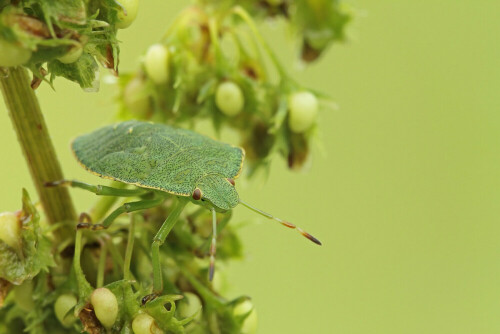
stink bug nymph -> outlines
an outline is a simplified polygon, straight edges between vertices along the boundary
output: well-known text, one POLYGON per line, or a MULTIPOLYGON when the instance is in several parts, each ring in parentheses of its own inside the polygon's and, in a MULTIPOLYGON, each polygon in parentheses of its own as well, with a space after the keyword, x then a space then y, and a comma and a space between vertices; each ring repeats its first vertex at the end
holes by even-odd
POLYGON ((131 197, 149 194, 148 199, 126 203, 111 213, 99 225, 86 222, 78 224, 76 228, 89 228, 95 230, 108 228, 119 214, 155 207, 159 205, 170 195, 175 195, 178 200, 167 218, 155 236, 152 245, 153 277, 153 294, 159 294, 162 290, 162 278, 159 255, 159 248, 164 242, 186 204, 190 202, 204 207, 212 211, 212 237, 210 251, 210 261, 209 280, 213 279, 216 249, 216 212, 226 212, 241 204, 265 217, 276 221, 289 228, 295 229, 314 243, 321 245, 319 240, 293 224, 282 220, 251 206, 240 199, 234 186, 243 166, 244 152, 242 148, 220 142, 188 130, 171 127, 167 125, 136 121, 128 121, 103 127, 91 133, 77 137, 71 146, 76 158, 85 169, 98 176, 136 186, 136 189, 121 189, 98 185, 92 185, 77 181, 64 180, 46 183, 47 186, 63 185, 81 188, 100 195, 131 197))

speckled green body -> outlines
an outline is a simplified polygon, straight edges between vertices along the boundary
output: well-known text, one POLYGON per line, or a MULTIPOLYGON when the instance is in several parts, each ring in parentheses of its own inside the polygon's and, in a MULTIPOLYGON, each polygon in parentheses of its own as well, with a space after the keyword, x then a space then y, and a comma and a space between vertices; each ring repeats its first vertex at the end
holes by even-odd
POLYGON ((91 133, 77 137, 71 145, 75 155, 84 168, 99 176, 146 188, 151 188, 179 196, 192 196, 194 189, 199 188, 202 193, 202 200, 208 201, 219 211, 229 210, 237 205, 239 200, 237 192, 228 180, 237 178, 240 174, 244 158, 244 149, 220 142, 188 130, 171 127, 167 125, 136 121, 128 121, 104 127, 91 133))

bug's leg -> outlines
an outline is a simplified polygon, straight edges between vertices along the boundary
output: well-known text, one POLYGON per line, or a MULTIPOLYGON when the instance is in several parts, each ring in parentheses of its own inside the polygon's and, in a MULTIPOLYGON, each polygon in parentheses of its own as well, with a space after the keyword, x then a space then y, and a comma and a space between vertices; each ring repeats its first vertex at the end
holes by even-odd
POLYGON ((151 208, 160 205, 164 199, 163 197, 161 197, 151 200, 145 200, 133 202, 126 203, 116 209, 104 219, 102 223, 98 224, 86 223, 82 222, 77 224, 77 229, 82 229, 87 228, 95 230, 107 229, 120 214, 151 208))
POLYGON ((255 212, 269 219, 275 220, 284 226, 292 229, 296 229, 299 233, 313 242, 319 245, 323 245, 322 244, 319 240, 296 225, 273 216, 272 215, 254 207, 240 200, 239 202, 246 207, 255 212))
POLYGON ((157 296, 160 295, 163 289, 163 280, 160 259, 160 247, 166 239, 169 233, 175 224, 177 220, 188 201, 184 198, 178 198, 177 202, 174 206, 172 210, 169 214, 167 218, 158 231, 154 238, 151 249, 152 258, 153 274, 153 294, 144 297, 142 302, 145 303, 153 299, 157 296))
POLYGON ((212 281, 213 279, 215 267, 216 246, 217 228, 217 223, 216 212, 214 208, 211 209, 212 213, 212 226, 213 230, 212 233, 212 237, 210 249, 210 261, 209 276, 209 280, 212 281))
POLYGON ((45 185, 47 187, 64 186, 68 186, 83 189, 95 193, 96 195, 111 196, 129 197, 134 196, 140 196, 146 194, 152 190, 142 188, 130 189, 123 189, 117 188, 101 185, 93 185, 78 181, 74 180, 58 180, 60 181, 46 182, 45 185))

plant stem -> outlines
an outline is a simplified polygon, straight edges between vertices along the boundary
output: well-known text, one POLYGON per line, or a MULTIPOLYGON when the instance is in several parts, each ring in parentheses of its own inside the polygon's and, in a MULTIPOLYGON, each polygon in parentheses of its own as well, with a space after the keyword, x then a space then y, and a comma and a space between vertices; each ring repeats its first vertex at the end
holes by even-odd
MULTIPOLYGON (((63 187, 48 188, 44 186, 45 182, 63 179, 62 171, 36 96, 30 85, 28 73, 23 67, 13 67, 2 70, 5 73, 0 73, 0 88, 11 119, 16 132, 29 168, 32 178, 48 221, 52 224, 65 221, 76 221, 76 213, 67 188, 63 187)), ((65 229, 60 229, 55 232, 56 237, 71 236, 69 227, 65 229)))
POLYGON ((101 250, 98 263, 97 277, 96 282, 96 288, 101 288, 104 284, 104 277, 106 264, 107 256, 107 243, 102 241, 101 246, 101 250))
POLYGON ((260 43, 269 56, 271 61, 276 68, 279 74, 282 81, 291 79, 273 51, 262 36, 256 26, 256 25, 250 15, 241 6, 237 6, 233 8, 233 12, 241 18, 249 27, 253 34, 260 43))
POLYGON ((128 239, 125 256, 123 270, 124 271, 123 275, 124 280, 130 280, 131 278, 130 266, 131 262, 134 243, 135 235, 135 222, 136 218, 134 214, 130 214, 130 221, 128 239))

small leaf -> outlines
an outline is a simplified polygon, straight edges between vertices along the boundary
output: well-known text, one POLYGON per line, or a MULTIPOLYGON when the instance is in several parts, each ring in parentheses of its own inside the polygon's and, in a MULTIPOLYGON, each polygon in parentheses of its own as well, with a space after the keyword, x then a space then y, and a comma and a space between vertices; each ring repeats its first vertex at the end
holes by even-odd
POLYGON ((57 76, 61 76, 78 83, 83 88, 88 88, 95 89, 98 85, 98 78, 96 74, 98 71, 98 66, 94 58, 85 52, 79 59, 78 61, 70 64, 64 64, 57 60, 51 61, 48 65, 48 69, 51 74, 51 82, 57 76))
POLYGON ((18 285, 27 279, 31 279, 37 275, 42 270, 47 271, 49 266, 55 265, 51 252, 50 242, 43 236, 39 224, 39 215, 31 201, 26 190, 23 189, 23 207, 21 217, 22 226, 21 237, 21 250, 20 254, 14 249, 1 240, 0 243, 0 277, 14 284, 18 285))

